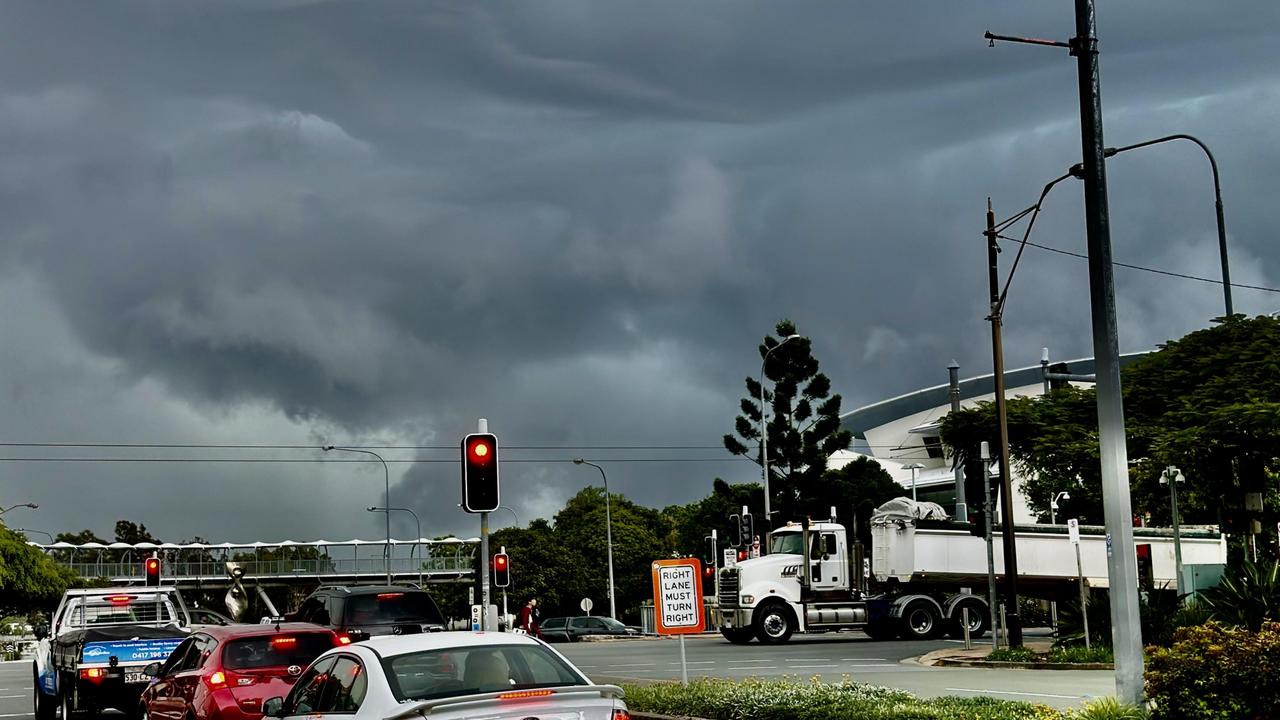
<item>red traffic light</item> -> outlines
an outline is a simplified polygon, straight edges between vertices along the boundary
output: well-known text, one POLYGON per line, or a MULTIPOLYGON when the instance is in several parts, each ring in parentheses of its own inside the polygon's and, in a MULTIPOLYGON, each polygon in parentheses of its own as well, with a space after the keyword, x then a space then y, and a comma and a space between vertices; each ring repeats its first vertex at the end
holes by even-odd
POLYGON ((493 557, 493 578, 495 586, 504 588, 510 586, 510 574, 509 557, 507 553, 503 552, 498 552, 493 557))
POLYGON ((493 446, 486 438, 480 437, 471 440, 468 444, 468 462, 479 465, 486 465, 491 462, 493 453, 493 446))
POLYGON ((506 569, 507 565, 507 555, 500 554, 495 556, 494 563, 496 568, 500 570, 506 569))
POLYGON ((145 578, 145 585, 150 586, 158 586, 160 583, 160 574, 161 567, 159 559, 155 557, 145 558, 144 564, 145 578))

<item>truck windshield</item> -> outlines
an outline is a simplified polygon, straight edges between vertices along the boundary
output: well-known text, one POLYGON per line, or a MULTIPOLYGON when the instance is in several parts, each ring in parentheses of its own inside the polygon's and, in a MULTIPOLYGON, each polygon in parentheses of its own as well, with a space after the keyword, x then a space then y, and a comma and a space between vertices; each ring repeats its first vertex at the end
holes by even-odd
POLYGON ((788 554, 803 555, 802 537, 801 533, 774 533, 771 540, 770 551, 771 554, 788 554))

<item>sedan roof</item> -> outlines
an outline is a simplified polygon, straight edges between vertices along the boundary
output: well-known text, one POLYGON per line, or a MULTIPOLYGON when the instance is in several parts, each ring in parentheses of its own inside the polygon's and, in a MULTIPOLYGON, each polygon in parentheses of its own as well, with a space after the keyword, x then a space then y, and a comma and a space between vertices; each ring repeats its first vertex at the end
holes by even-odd
POLYGON ((403 635, 392 635, 376 636, 358 643, 368 647, 385 657, 421 651, 499 645, 541 645, 539 641, 528 635, 515 633, 457 631, 440 632, 403 635))
POLYGON ((293 623, 283 623, 278 626, 274 624, 250 624, 219 626, 203 626, 197 631, 220 640, 226 640, 253 637, 269 636, 278 634, 289 633, 307 632, 333 634, 331 630, 314 624, 297 622, 293 623))

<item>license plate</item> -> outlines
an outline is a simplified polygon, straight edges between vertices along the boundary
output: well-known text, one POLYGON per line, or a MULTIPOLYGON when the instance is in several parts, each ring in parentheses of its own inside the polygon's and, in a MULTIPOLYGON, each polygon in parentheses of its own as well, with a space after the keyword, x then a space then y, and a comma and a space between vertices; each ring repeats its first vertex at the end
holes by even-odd
POLYGON ((129 673, 125 673, 124 679, 127 684, 140 683, 144 683, 150 681, 150 677, 140 672, 131 672, 129 673))

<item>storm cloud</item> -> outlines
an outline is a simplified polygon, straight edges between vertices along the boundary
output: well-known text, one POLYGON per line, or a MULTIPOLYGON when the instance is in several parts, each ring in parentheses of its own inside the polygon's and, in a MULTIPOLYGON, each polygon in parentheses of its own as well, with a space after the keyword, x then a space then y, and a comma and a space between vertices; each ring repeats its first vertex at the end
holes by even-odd
MULTIPOLYGON (((457 441, 484 416, 505 443, 504 498, 523 522, 549 514, 599 474, 567 461, 582 454, 608 468, 611 489, 656 506, 707 494, 712 477, 750 481, 759 469, 716 449, 758 364, 757 343, 784 316, 807 335, 847 409, 941 381, 953 357, 967 376, 990 371, 982 226, 988 196, 1002 218, 1021 209, 1080 156, 1074 60, 1061 50, 985 44, 983 30, 1064 39, 1073 33, 1071 3, 955 3, 525 2, 34 2, 0 5, 0 329, 1 439, 7 442, 300 446, 296 449, 4 448, 0 500, 40 503, 41 509, 10 524, 55 532, 88 527, 107 534, 117 518, 137 519, 165 539, 377 538, 381 521, 362 508, 383 502, 380 464, 302 448, 328 444, 390 447, 391 503, 417 509, 429 534, 475 534, 474 522, 458 512, 457 441), (17 461, 58 456, 95 462, 17 461), (185 462, 110 462, 144 457, 185 462)), ((1234 282, 1280 287, 1272 202, 1280 153, 1280 8, 1262 0, 1232 4, 1102 3, 1099 10, 1106 140, 1116 146, 1175 132, 1198 135, 1214 150, 1222 170, 1234 282)), ((1108 162, 1115 259, 1184 274, 1219 275, 1209 167, 1195 146, 1183 142, 1123 154, 1108 162)), ((1035 364, 1044 345, 1058 358, 1091 355, 1085 262, 1029 248, 1012 286, 1004 332, 1009 366, 1035 364)), ((1121 349, 1142 350, 1206 324, 1222 311, 1220 286, 1118 268, 1121 349)), ((1066 182, 1047 200, 1034 241, 1071 252, 1084 252, 1081 189, 1066 182)), ((1237 312, 1280 310, 1277 294, 1237 288, 1237 312)))

